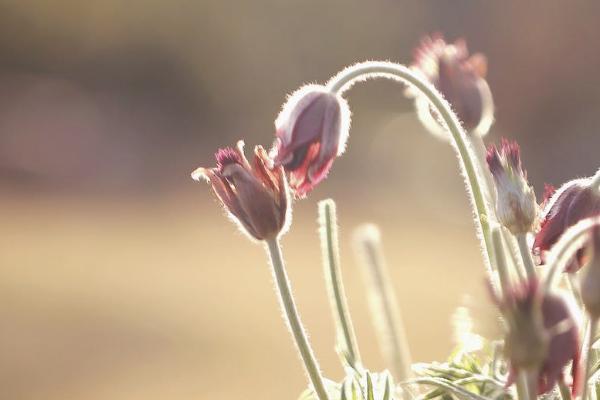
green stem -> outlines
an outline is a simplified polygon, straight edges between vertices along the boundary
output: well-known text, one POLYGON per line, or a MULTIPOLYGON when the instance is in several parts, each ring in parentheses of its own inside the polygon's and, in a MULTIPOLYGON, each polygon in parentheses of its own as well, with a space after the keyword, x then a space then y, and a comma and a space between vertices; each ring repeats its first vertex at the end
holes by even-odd
POLYGON ((394 377, 399 381, 404 381, 411 378, 411 357, 404 327, 395 293, 388 272, 383 254, 379 231, 374 225, 365 225, 357 229, 355 236, 355 247, 361 269, 368 285, 367 290, 371 313, 382 352, 394 372, 394 377))
POLYGON ((600 192, 600 169, 599 169, 592 178, 591 185, 591 186, 597 193, 600 192))
POLYGON ((564 381, 564 379, 560 379, 559 378, 558 383, 559 390, 561 397, 562 400, 572 400, 571 391, 567 385, 564 381))
POLYGON ((533 259, 531 252, 527 243, 526 234, 517 234, 517 240, 519 249, 523 262, 527 275, 528 279, 537 279, 537 276, 533 259))
POLYGON ((480 175, 477 170, 476 158, 469 146, 466 134, 457 117, 452 110, 449 104, 437 90, 428 82, 406 66, 389 62, 362 62, 340 72, 329 81, 327 85, 331 92, 341 95, 355 83, 370 78, 377 78, 382 77, 402 82, 415 88, 426 97, 443 122, 450 133, 455 147, 459 156, 461 170, 465 175, 468 190, 476 220, 478 235, 483 238, 482 249, 486 266, 488 272, 492 277, 492 266, 490 257, 492 250, 489 232, 483 229, 484 224, 483 220, 489 215, 482 188, 480 175))
POLYGON ((320 371, 317 361, 314 355, 299 316, 291 291, 290 284, 285 268, 280 245, 278 239, 271 239, 266 242, 279 295, 280 302, 283 309, 285 317, 305 366, 306 370, 315 392, 319 400, 329 400, 320 371))
POLYGON ((586 345, 583 355, 585 358, 585 368, 582 391, 581 400, 586 400, 589 385, 588 381, 590 377, 591 368, 592 360, 591 353, 595 335, 598 325, 598 319, 591 317, 589 328, 589 339, 586 345))
POLYGON ((506 296, 508 291, 510 290, 510 278, 508 270, 506 257, 503 249, 503 245, 501 231, 499 226, 493 228, 491 233, 492 237, 492 241, 494 248, 496 256, 496 264, 498 272, 498 275, 502 297, 506 296))
POLYGON ((593 226, 600 223, 600 218, 595 217, 583 220, 574 226, 568 229, 561 237, 556 244, 552 247, 547 256, 548 271, 544 282, 546 290, 550 290, 554 283, 556 274, 562 271, 566 263, 583 244, 584 241, 593 226))
POLYGON ((323 265, 329 294, 330 303, 336 322, 337 337, 339 341, 338 346, 338 351, 343 358, 351 367, 356 368, 360 363, 360 356, 352 322, 350 316, 343 284, 339 259, 339 248, 335 202, 330 198, 319 203, 319 219, 323 265))

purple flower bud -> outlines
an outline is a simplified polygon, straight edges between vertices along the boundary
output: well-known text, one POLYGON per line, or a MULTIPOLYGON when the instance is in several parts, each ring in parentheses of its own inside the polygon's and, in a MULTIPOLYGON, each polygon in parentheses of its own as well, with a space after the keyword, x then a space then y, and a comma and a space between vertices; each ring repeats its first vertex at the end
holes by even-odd
MULTIPOLYGON (((544 255, 558 240, 566 230, 586 218, 600 215, 600 195, 596 189, 591 186, 592 178, 582 178, 568 182, 555 192, 547 202, 541 214, 540 230, 536 233, 532 249, 541 256, 542 263, 546 261, 544 255)), ((584 263, 585 249, 580 249, 575 257, 567 265, 566 272, 572 272, 579 270, 584 263)))
POLYGON ((523 170, 520 158, 520 150, 517 143, 503 139, 499 151, 493 144, 488 150, 486 160, 495 183, 496 194, 496 213, 498 220, 502 224, 514 234, 523 234, 533 230, 538 210, 533 188, 528 185, 526 171, 523 170))
POLYGON ((507 323, 508 330, 505 345, 505 351, 511 367, 509 376, 507 380, 507 387, 514 383, 518 372, 522 369, 532 369, 538 372, 538 395, 552 391, 558 381, 564 379, 564 369, 571 362, 572 390, 575 394, 579 389, 580 369, 580 348, 577 324, 569 307, 563 297, 555 293, 543 292, 537 281, 529 281, 520 286, 510 289, 504 299, 496 301, 507 323))
POLYGON ((316 85, 307 85, 294 93, 285 104, 275 123, 276 127, 276 142, 274 147, 275 157, 275 165, 282 165, 289 174, 289 185, 297 197, 303 197, 327 176, 335 158, 343 153, 348 135, 350 123, 350 113, 347 103, 343 98, 328 91, 325 87, 316 85))
MULTIPOLYGON (((467 131, 479 133, 486 133, 493 121, 493 102, 489 88, 485 79, 487 71, 487 61, 485 56, 479 53, 470 56, 465 40, 458 40, 453 44, 446 43, 441 33, 423 38, 419 47, 415 50, 413 68, 425 76, 442 94, 451 105, 467 131)), ((418 113, 422 116, 431 113, 428 103, 417 101, 418 108, 427 107, 418 113)), ((408 94, 415 98, 415 93, 409 90, 408 94)))
POLYGON ((192 173, 192 178, 196 180, 203 178, 210 183, 214 192, 234 221, 238 223, 242 231, 257 240, 266 240, 275 238, 286 229, 290 213, 288 209, 289 205, 285 175, 282 167, 274 167, 265 150, 260 146, 256 146, 252 166, 247 160, 243 151, 244 141, 239 141, 236 148, 229 148, 219 149, 215 156, 217 163, 216 168, 199 168, 192 173))
POLYGON ((591 251, 591 258, 585 269, 581 282, 581 294, 582 300, 587 310, 591 317, 596 319, 600 318, 600 219, 598 219, 591 229, 591 238, 589 246, 591 251))

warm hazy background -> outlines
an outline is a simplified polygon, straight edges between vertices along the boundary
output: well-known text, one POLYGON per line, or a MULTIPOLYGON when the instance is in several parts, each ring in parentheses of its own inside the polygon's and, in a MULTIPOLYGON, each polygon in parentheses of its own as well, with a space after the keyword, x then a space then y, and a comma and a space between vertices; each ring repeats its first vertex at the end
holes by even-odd
MULTIPOLYGON (((519 139, 529 176, 539 194, 545 182, 558 184, 571 177, 592 174, 599 165, 600 87, 600 2, 587 1, 454 1, 262 0, 230 2, 215 0, 64 0, 54 1, 0 0, 0 399, 12 400, 295 399, 305 384, 302 370, 280 317, 262 249, 241 237, 225 219, 206 186, 193 183, 188 174, 198 165, 211 165, 214 148, 245 137, 249 145, 271 142, 274 119, 286 94, 305 82, 322 82, 344 65, 367 59, 387 59, 410 62, 411 50, 425 32, 440 31, 452 39, 464 35, 472 49, 488 54, 489 80, 497 105, 497 122, 489 139, 496 140, 502 135, 519 139)), ((469 295, 478 312, 484 311, 483 273, 466 201, 451 148, 424 132, 398 86, 386 81, 357 86, 348 96, 355 116, 349 148, 328 179, 308 200, 295 204, 293 231, 283 240, 299 305, 326 373, 336 380, 342 375, 332 348, 333 336, 320 269, 315 221, 317 200, 331 196, 339 200, 343 267, 364 358, 372 368, 382 368, 351 248, 352 228, 363 221, 380 221, 415 360, 442 359, 451 348, 449 314, 469 295)))

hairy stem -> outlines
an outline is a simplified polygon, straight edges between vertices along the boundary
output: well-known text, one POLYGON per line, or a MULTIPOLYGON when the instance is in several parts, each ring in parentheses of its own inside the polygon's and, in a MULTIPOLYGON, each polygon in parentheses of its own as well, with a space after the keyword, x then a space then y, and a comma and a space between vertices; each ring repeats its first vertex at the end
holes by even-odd
POLYGON ((526 234, 518 234, 517 239, 519 249, 525 268, 528 279, 536 279, 537 275, 536 274, 535 267, 532 254, 529 247, 527 243, 526 234))
POLYGON ((372 225, 364 225, 356 230, 355 239, 355 249, 358 256, 359 263, 368 286, 367 290, 371 312, 382 352, 387 359, 396 379, 400 381, 405 381, 411 377, 411 357, 403 323, 398 306, 396 296, 389 277, 384 258, 378 229, 372 225))
POLYGON ((305 366, 306 371, 315 392, 319 400, 329 400, 320 371, 318 363, 315 357, 302 324, 292 294, 290 284, 286 271, 280 245, 278 239, 273 239, 266 242, 278 291, 281 306, 282 306, 287 324, 291 331, 297 347, 305 366))
POLYGON ((493 228, 491 233, 493 245, 495 250, 498 275, 502 297, 505 296, 510 289, 510 276, 508 271, 507 262, 503 248, 503 244, 501 231, 499 226, 493 228))
POLYGON ((597 329, 598 325, 598 319, 590 316, 589 331, 589 338, 586 345, 583 355, 585 358, 585 370, 584 375, 582 392, 581 399, 586 400, 587 396, 589 383, 588 382, 590 376, 592 364, 592 359, 591 355, 592 347, 597 329))
POLYGON ((402 82, 416 89, 427 98, 433 108, 438 114, 451 135, 454 146, 458 153, 460 167, 466 178, 466 183, 476 219, 476 225, 479 237, 483 238, 482 249, 484 256, 484 261, 489 274, 492 275, 492 266, 491 261, 492 247, 489 232, 484 229, 489 214, 482 187, 482 179, 477 169, 477 162, 472 150, 469 145, 466 134, 457 117, 452 110, 449 104, 443 97, 431 84, 404 65, 387 62, 363 62, 350 67, 340 72, 329 81, 327 85, 330 91, 341 95, 355 83, 366 79, 383 77, 402 82))
POLYGON ((600 224, 600 218, 596 217, 583 220, 566 231, 548 253, 547 258, 548 271, 544 282, 546 290, 550 290, 554 283, 556 274, 562 270, 567 262, 584 243, 588 236, 592 227, 597 224, 600 224))
POLYGON ((360 356, 352 322, 350 316, 343 284, 339 259, 339 247, 337 227, 337 220, 335 202, 330 198, 319 203, 319 220, 321 244, 323 264, 329 296, 330 304, 336 323, 336 328, 338 340, 338 351, 342 358, 351 366, 355 368, 360 364, 360 356))

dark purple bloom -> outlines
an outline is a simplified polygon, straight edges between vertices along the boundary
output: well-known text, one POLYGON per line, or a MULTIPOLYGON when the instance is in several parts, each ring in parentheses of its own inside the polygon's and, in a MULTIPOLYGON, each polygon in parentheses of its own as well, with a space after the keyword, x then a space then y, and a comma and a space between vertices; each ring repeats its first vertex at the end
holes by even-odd
POLYGON ((276 142, 274 148, 276 165, 283 165, 289 176, 289 185, 297 197, 303 197, 327 176, 334 160, 344 151, 350 123, 348 106, 344 99, 328 91, 325 87, 316 85, 308 85, 298 90, 288 99, 276 121, 276 142))
POLYGON ((415 49, 413 68, 423 74, 442 94, 451 105, 467 131, 487 131, 493 119, 493 102, 489 88, 485 79, 487 71, 487 61, 485 56, 479 53, 470 56, 465 41, 460 39, 451 44, 446 42, 441 34, 437 34, 423 38, 419 47, 415 49))
MULTIPOLYGON (((567 229, 573 226, 582 220, 591 217, 600 215, 600 196, 595 188, 591 187, 591 178, 582 178, 568 182, 555 192, 545 206, 541 216, 541 221, 540 228, 535 237, 533 246, 533 250, 540 255, 542 262, 545 262, 544 253, 554 245, 567 229)), ((585 253, 584 249, 580 249, 577 253, 576 257, 568 263, 566 270, 570 272, 578 271, 584 263, 585 253)))
POLYGON ((522 369, 536 370, 538 374, 538 395, 552 391, 558 381, 564 379, 564 370, 571 362, 572 390, 574 394, 579 390, 580 368, 580 348, 577 324, 564 298, 558 294, 543 292, 537 281, 529 281, 512 289, 503 298, 496 300, 507 323, 508 330, 506 340, 506 353, 510 363, 510 373, 506 383, 508 387, 514 383, 518 372, 522 369))
POLYGON ((203 177, 210 183, 214 192, 225 208, 246 234, 257 240, 268 240, 276 237, 283 231, 287 224, 289 203, 285 175, 282 167, 274 167, 265 150, 260 146, 256 146, 252 166, 247 160, 243 151, 243 141, 239 141, 237 147, 220 149, 215 155, 217 164, 215 168, 199 168, 191 174, 196 181, 203 177))

